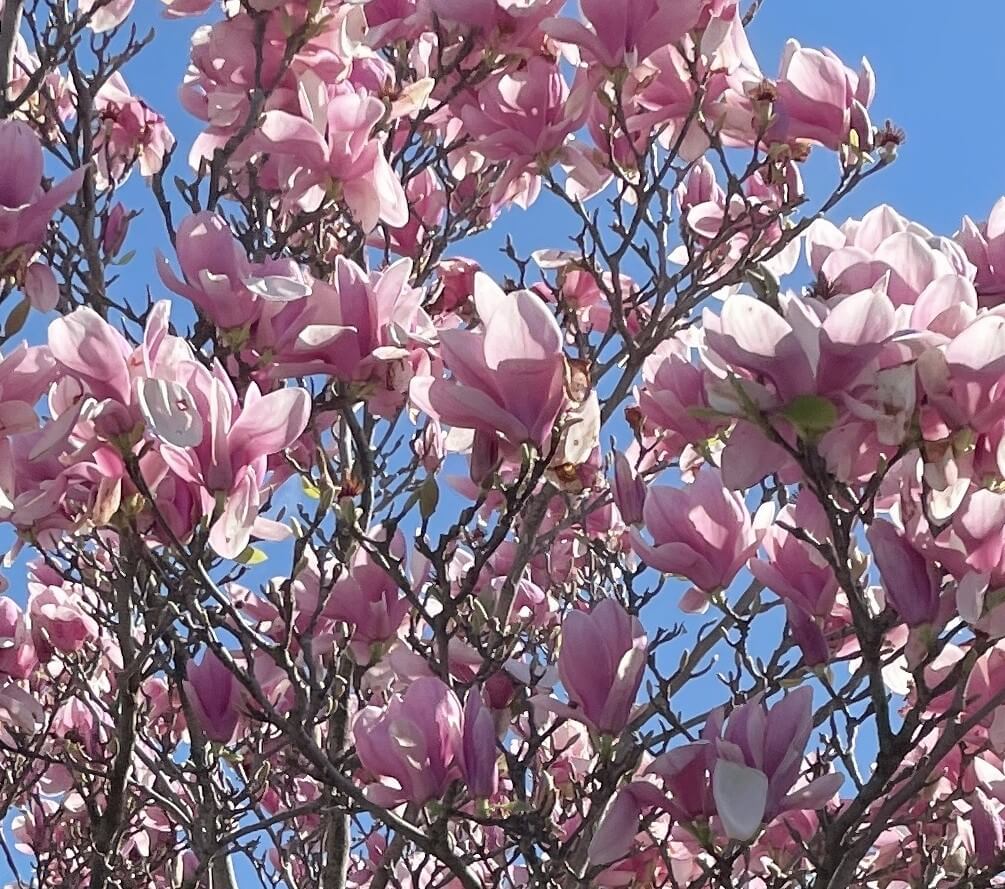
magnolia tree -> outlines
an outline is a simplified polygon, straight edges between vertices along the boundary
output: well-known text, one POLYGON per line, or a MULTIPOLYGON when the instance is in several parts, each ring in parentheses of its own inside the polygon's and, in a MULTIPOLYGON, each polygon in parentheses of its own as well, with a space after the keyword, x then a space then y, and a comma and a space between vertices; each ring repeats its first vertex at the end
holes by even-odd
POLYGON ((882 207, 837 225, 839 200, 894 160, 904 134, 870 121, 873 71, 792 41, 763 69, 747 42, 758 6, 729 0, 435 0, 165 0, 165 31, 191 29, 190 63, 179 96, 201 132, 185 147, 125 79, 157 72, 157 41, 137 27, 133 0, 4 0, 0 25, 0 248, 5 354, 0 363, 0 516, 10 548, 0 615, 0 867, 11 886, 146 889, 510 889, 594 887, 981 887, 999 883, 1005 860, 1005 202, 948 238, 882 207), (122 279, 138 211, 164 235, 146 293, 122 279), (548 214, 540 249, 524 255, 505 236, 530 213, 548 214), (806 193, 800 171, 811 151, 833 175, 818 196, 806 193), (483 270, 465 241, 490 229, 503 253, 483 270))

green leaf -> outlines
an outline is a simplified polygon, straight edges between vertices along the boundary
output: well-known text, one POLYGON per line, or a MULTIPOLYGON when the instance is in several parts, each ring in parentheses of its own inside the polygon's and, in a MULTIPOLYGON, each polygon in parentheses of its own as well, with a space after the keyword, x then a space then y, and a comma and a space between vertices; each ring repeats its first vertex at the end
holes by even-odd
POLYGON ((264 563, 268 558, 265 552, 260 549, 253 546, 249 546, 237 557, 236 561, 245 565, 251 566, 264 563))
POLYGON ((834 426, 838 418, 838 412, 836 406, 829 400, 820 396, 812 395, 797 396, 782 409, 781 415, 791 422, 802 435, 812 436, 822 434, 834 426))

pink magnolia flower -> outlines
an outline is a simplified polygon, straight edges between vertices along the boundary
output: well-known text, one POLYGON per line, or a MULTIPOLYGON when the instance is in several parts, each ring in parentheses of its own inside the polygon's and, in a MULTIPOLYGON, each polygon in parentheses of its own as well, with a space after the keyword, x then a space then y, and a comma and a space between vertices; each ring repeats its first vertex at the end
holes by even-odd
POLYGON ((310 212, 321 207, 333 185, 338 185, 342 199, 365 232, 371 232, 381 221, 397 229, 409 224, 408 202, 400 181, 385 157, 381 138, 374 136, 373 129, 384 117, 384 105, 380 100, 362 90, 345 86, 334 92, 310 70, 301 75, 299 115, 281 110, 266 111, 259 131, 263 146, 273 157, 279 182, 284 186, 284 203, 310 212))
POLYGON ((641 524, 643 520, 643 512, 646 495, 646 484, 636 468, 622 452, 618 451, 614 457, 614 469, 611 486, 614 501, 622 518, 627 524, 634 525, 641 524))
POLYGON ((474 302, 483 325, 482 332, 445 330, 440 333, 442 358, 454 377, 450 381, 427 377, 415 377, 408 392, 414 405, 442 423, 475 431, 475 447, 505 447, 507 453, 513 453, 525 442, 546 446, 565 401, 563 337, 555 318, 540 299, 529 290, 506 294, 483 273, 476 274, 474 302))
POLYGON ((101 237, 102 249, 107 257, 114 258, 120 251, 127 235, 132 216, 121 202, 116 202, 103 221, 103 225, 101 237))
POLYGON ((32 639, 40 660, 45 662, 51 659, 56 652, 67 654, 78 652, 88 643, 98 642, 99 628, 94 619, 84 610, 79 593, 72 587, 63 587, 55 585, 31 584, 33 588, 28 603, 28 609, 32 639))
POLYGON ((258 518, 269 458, 290 446, 303 432, 310 417, 311 403, 309 394, 301 388, 282 389, 263 395, 254 384, 250 385, 241 408, 229 380, 218 372, 215 376, 193 361, 187 385, 149 378, 140 385, 140 405, 150 433, 161 441, 161 455, 178 477, 204 487, 211 504, 223 504, 206 511, 215 516, 208 539, 216 552, 226 558, 236 558, 246 548, 256 528, 267 536, 279 530, 258 518))
POLYGON ((452 313, 464 314, 460 310, 468 304, 474 293, 475 278, 481 267, 476 261, 461 257, 442 259, 436 266, 436 272, 440 285, 440 294, 436 301, 429 309, 431 314, 452 313))
POLYGON ((198 727, 209 740, 227 744, 233 740, 242 711, 243 690, 235 676, 213 652, 207 650, 199 662, 192 660, 188 661, 184 686, 186 697, 198 721, 198 727))
POLYGON ((794 789, 800 775, 804 751, 812 730, 812 689, 803 685, 769 708, 758 695, 732 711, 724 726, 722 710, 711 716, 703 732, 703 739, 711 741, 714 758, 712 765, 712 791, 717 813, 727 836, 732 839, 745 840, 754 835, 762 823, 785 811, 819 808, 831 799, 843 783, 843 776, 836 773, 824 775, 794 789))
POLYGON ((24 614, 16 602, 5 596, 0 598, 0 672, 5 678, 20 679, 27 678, 38 663, 28 624, 24 614))
POLYGON ((782 403, 804 394, 826 394, 850 389, 865 376, 874 372, 876 359, 896 329, 893 305, 883 293, 870 289, 821 305, 785 293, 780 296, 781 314, 754 297, 739 293, 728 298, 718 316, 707 310, 703 316, 705 339, 710 350, 727 365, 768 381, 782 403))
POLYGON ((459 766, 470 795, 476 799, 488 799, 496 794, 499 782, 498 755, 496 744, 497 735, 495 721, 492 712, 484 703, 477 687, 473 687, 468 691, 463 714, 463 727, 459 766))
POLYGON ((512 161, 518 164, 530 164, 557 151, 580 125, 586 106, 582 87, 573 96, 558 65, 541 56, 535 56, 520 70, 500 75, 480 88, 476 100, 460 109, 465 131, 475 138, 477 152, 491 162, 512 161))
POLYGON ((944 276, 960 275, 969 280, 973 280, 974 270, 961 245, 944 238, 936 238, 928 229, 906 219, 885 204, 868 212, 861 220, 848 220, 839 228, 824 220, 816 221, 806 235, 807 258, 814 273, 826 280, 829 293, 858 293, 886 280, 885 290, 895 305, 913 305, 924 291, 944 276))
POLYGON ((776 84, 777 96, 772 104, 772 119, 765 138, 770 142, 811 141, 836 151, 846 140, 857 115, 861 121, 874 95, 875 81, 872 69, 864 58, 859 73, 851 72, 836 55, 827 50, 805 49, 796 40, 788 40, 784 50, 780 74, 776 84))
POLYGON ((705 610, 709 596, 725 589, 756 550, 758 539, 745 503, 740 495, 725 488, 718 470, 703 469, 693 484, 680 487, 650 486, 644 509, 644 524, 654 542, 649 544, 635 528, 630 531, 632 546, 646 564, 659 571, 683 576, 695 584, 681 602, 685 610, 705 610))
POLYGON ((178 227, 176 247, 183 280, 177 279, 163 255, 158 254, 158 269, 161 279, 170 289, 189 300, 211 321, 223 330, 238 328, 256 321, 268 304, 300 299, 311 293, 311 286, 295 264, 278 261, 253 265, 223 218, 210 212, 202 212, 186 218, 178 227))
POLYGON ((872 552, 873 559, 880 574, 888 603, 910 628, 932 623, 937 619, 939 609, 940 579, 937 570, 916 547, 911 544, 900 530, 891 523, 882 519, 877 519, 868 527, 867 536, 872 552))
MULTIPOLYGON (((764 254, 776 245, 784 234, 784 205, 799 198, 804 190, 798 166, 790 160, 783 168, 784 174, 769 179, 760 171, 744 179, 741 194, 726 195, 717 185, 711 189, 707 199, 694 204, 686 204, 686 222, 695 246, 682 245, 671 254, 671 260, 682 265, 700 259, 706 267, 703 276, 711 280, 717 280, 726 268, 764 254), (723 232, 729 232, 728 240, 722 244, 723 232), (699 254, 694 247, 703 247, 703 253, 699 254)), ((766 261, 766 269, 777 276, 790 273, 798 262, 799 242, 793 240, 788 246, 766 261)), ((701 195, 688 190, 679 196, 686 202, 701 195)), ((700 190, 704 191, 704 183, 699 183, 700 190)))
POLYGON ((636 387, 635 395, 644 424, 644 434, 648 442, 649 438, 658 439, 660 448, 672 459, 679 457, 688 444, 700 445, 712 437, 727 424, 726 418, 712 418, 705 388, 706 373, 691 361, 693 350, 677 337, 661 342, 643 362, 640 386, 636 387))
POLYGON ((142 99, 132 95, 123 77, 117 71, 104 83, 95 96, 95 110, 102 123, 94 144, 98 186, 105 189, 112 183, 118 184, 125 180, 135 161, 139 162, 141 174, 147 178, 160 171, 166 156, 174 146, 175 141, 162 116, 150 109, 142 99))
POLYGON ((0 154, 9 160, 0 176, 0 261, 5 269, 16 269, 32 257, 44 240, 48 224, 56 210, 70 200, 80 188, 86 171, 82 168, 72 173, 48 191, 43 190, 41 183, 44 170, 43 150, 37 134, 25 123, 17 120, 2 120, 0 124, 0 154))
POLYGON ((605 599, 588 611, 571 610, 562 624, 562 646, 558 663, 559 675, 572 706, 566 706, 545 695, 534 699, 541 707, 567 718, 582 722, 601 734, 615 734, 623 730, 628 723, 645 670, 648 640, 638 619, 629 613, 615 599, 605 599))
POLYGON ((291 302, 275 313, 264 315, 251 336, 256 349, 272 354, 277 374, 283 377, 326 372, 343 381, 357 383, 376 410, 391 413, 402 405, 412 375, 429 372, 429 353, 437 334, 422 305, 423 291, 410 285, 412 260, 401 260, 381 271, 368 274, 353 261, 337 256, 331 283, 314 282, 309 298, 291 302))
POLYGON ((395 805, 406 801, 420 804, 442 797, 451 782, 459 777, 463 730, 463 710, 454 692, 438 678, 427 676, 413 680, 403 694, 393 695, 386 707, 368 706, 357 715, 353 730, 357 753, 364 768, 380 780, 366 787, 368 798, 381 805, 395 805))
POLYGON ((568 16, 553 17, 543 24, 544 31, 553 39, 579 47, 585 61, 599 64, 611 71, 621 67, 632 68, 658 50, 679 40, 697 24, 706 0, 580 0, 583 17, 588 21, 589 27, 568 16))
POLYGON ((824 633, 825 622, 832 614, 838 589, 838 583, 833 571, 821 553, 786 530, 786 526, 800 529, 819 543, 826 543, 830 536, 826 515, 813 493, 804 490, 798 496, 794 505, 785 506, 779 513, 774 524, 763 535, 762 542, 767 558, 752 560, 749 567, 753 576, 785 601, 790 632, 802 650, 807 664, 819 664, 828 661, 829 652, 824 633))
POLYGON ((843 782, 843 776, 832 772, 805 783, 800 780, 804 751, 812 729, 812 690, 804 685, 768 709, 759 694, 732 711, 724 725, 722 709, 710 716, 699 740, 656 756, 640 777, 620 790, 606 809, 589 850, 593 864, 607 864, 630 854, 644 812, 651 810, 664 811, 680 823, 700 822, 716 815, 727 838, 746 841, 754 837, 762 827, 781 814, 819 808, 833 798, 843 782), (659 777, 665 791, 650 780, 659 777))
POLYGON ((326 618, 350 624, 350 645, 357 662, 365 664, 374 660, 373 647, 391 642, 396 636, 411 609, 410 601, 403 596, 395 580, 376 564, 365 551, 360 550, 348 572, 334 583, 323 613, 326 618))
POLYGON ((58 283, 50 267, 41 262, 32 262, 25 271, 23 289, 32 307, 41 312, 46 312, 55 309, 58 303, 60 294, 58 283))
POLYGON ((963 248, 969 261, 976 267, 975 283, 982 306, 998 306, 1005 300, 1005 196, 995 203, 986 221, 977 224, 968 216, 964 217, 955 239, 963 248))
POLYGON ((529 193, 523 200, 523 206, 528 206, 536 197, 540 187, 538 176, 557 162, 566 167, 570 180, 569 191, 584 200, 600 191, 610 177, 581 149, 566 141, 582 125, 588 112, 592 88, 589 78, 581 74, 570 90, 558 66, 546 57, 534 56, 519 70, 502 74, 481 87, 475 99, 462 107, 460 113, 465 130, 476 139, 472 149, 477 156, 490 162, 507 164, 507 171, 496 186, 497 190, 505 189, 524 176, 532 176, 529 193))

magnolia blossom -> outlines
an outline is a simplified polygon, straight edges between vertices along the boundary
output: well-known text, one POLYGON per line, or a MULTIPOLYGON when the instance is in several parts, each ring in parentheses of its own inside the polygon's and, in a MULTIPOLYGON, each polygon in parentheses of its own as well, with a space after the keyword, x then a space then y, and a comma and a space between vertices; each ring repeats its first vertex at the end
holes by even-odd
POLYGON ((582 721, 600 733, 611 734, 621 731, 628 722, 644 672, 647 650, 647 639, 640 622, 614 600, 604 599, 588 613, 576 610, 570 612, 562 625, 564 645, 558 663, 559 675, 570 699, 571 707, 561 705, 551 699, 539 699, 540 705, 561 715, 582 721))
POLYGON ((335 183, 353 216, 364 230, 369 232, 381 221, 399 229, 408 223, 407 199, 399 179, 386 161, 380 140, 372 138, 371 131, 384 115, 384 108, 379 100, 360 91, 349 89, 333 94, 316 75, 305 71, 299 87, 300 106, 299 114, 278 110, 267 112, 260 131, 262 140, 275 158, 277 176, 287 185, 285 201, 309 212, 321 206, 330 187, 335 183))
POLYGON ((10 160, 0 180, 0 252, 5 270, 15 269, 35 254, 45 237, 46 229, 56 210, 69 201, 81 187, 86 170, 82 168, 73 172, 46 192, 42 187, 43 167, 43 151, 37 135, 26 123, 16 120, 0 120, 0 151, 10 160))
POLYGON ((212 652, 207 651, 200 662, 189 661, 184 688, 188 702, 198 722, 198 727, 210 740, 225 744, 232 740, 241 714, 241 690, 237 680, 223 662, 212 652))
POLYGON ((712 470, 703 470, 693 484, 678 489, 666 486, 650 486, 643 511, 644 526, 654 540, 649 544, 638 530, 631 529, 632 547, 648 565, 661 571, 685 577, 695 585, 684 597, 681 604, 686 610, 701 611, 708 606, 708 597, 725 589, 756 549, 757 538, 750 514, 740 496, 724 489, 720 474, 712 470))
POLYGON ((555 422, 565 402, 564 382, 565 370, 562 335, 553 315, 536 295, 526 290, 507 295, 484 274, 476 275, 474 303, 483 327, 482 331, 443 330, 439 338, 444 362, 454 376, 452 381, 416 376, 409 390, 412 403, 444 424, 475 430, 475 446, 511 454, 524 443, 546 446, 555 422))
POLYGON ((134 163, 138 160, 142 176, 149 177, 160 171, 166 156, 176 143, 162 116, 153 111, 140 99, 132 95, 121 74, 116 72, 104 83, 95 96, 95 105, 102 121, 102 127, 95 142, 95 152, 99 187, 106 188, 112 183, 121 183, 134 163))
POLYGON ((578 46, 585 58, 612 70, 624 65, 631 67, 647 58, 655 51, 679 40, 697 24, 705 0, 591 0, 581 0, 582 12, 590 27, 565 16, 549 19, 544 26, 548 34, 558 40, 578 46))
POLYGON ((385 710, 372 705, 359 712, 354 728, 354 736, 360 760, 365 768, 383 781, 368 785, 367 795, 376 802, 393 805, 404 800, 423 803, 442 796, 452 780, 460 776, 460 764, 463 758, 463 710, 455 694, 440 679, 424 677, 412 682, 405 693, 392 699, 385 710))

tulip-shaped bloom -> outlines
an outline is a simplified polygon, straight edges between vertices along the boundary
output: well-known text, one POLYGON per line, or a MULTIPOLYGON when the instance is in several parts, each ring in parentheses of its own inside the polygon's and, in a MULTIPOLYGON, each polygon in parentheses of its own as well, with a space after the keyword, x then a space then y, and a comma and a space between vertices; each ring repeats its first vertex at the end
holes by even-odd
POLYGON ((549 698, 537 698, 539 705, 560 715, 580 721, 602 734, 617 734, 627 725, 645 670, 648 640, 638 619, 629 613, 615 599, 604 599, 589 612, 574 610, 567 615, 562 625, 562 646, 558 663, 559 675, 572 706, 567 707, 549 698))
POLYGON ((184 686, 185 694, 198 722, 198 726, 208 739, 225 744, 233 739, 241 715, 242 697, 241 686, 233 674, 213 652, 207 650, 200 662, 189 661, 184 686))
POLYGON ((400 181, 384 155, 382 140, 374 137, 373 130, 385 115, 384 104, 376 97, 343 84, 334 92, 310 69, 301 74, 299 115, 280 110, 266 111, 260 131, 261 146, 272 155, 278 179, 286 188, 284 200, 288 206, 297 206, 309 212, 319 208, 334 184, 340 188, 343 201, 365 232, 372 231, 380 221, 398 229, 408 224, 408 202, 400 181))
POLYGON ((680 488, 665 486, 650 486, 644 509, 644 524, 654 542, 650 545, 635 528, 630 531, 633 548, 646 564, 660 571, 685 577, 695 585, 685 596, 681 606, 688 610, 703 610, 707 605, 709 596, 725 589, 756 550, 757 538, 748 509, 740 495, 724 488, 719 472, 703 468, 694 483, 680 488))
POLYGON ((462 114, 466 129, 477 139, 477 151, 490 161, 499 162, 511 161, 526 164, 554 153, 581 123, 585 109, 584 97, 575 92, 572 96, 557 64, 539 56, 533 56, 523 70, 504 74, 481 89, 476 103, 464 107, 462 114))
POLYGON ((460 768, 471 797, 478 799, 488 799, 495 795, 498 787, 498 762, 495 720, 491 711, 483 702, 478 689, 474 686, 468 693, 464 709, 460 768))
POLYGON ((290 446, 305 431, 312 404, 306 390, 295 388, 281 389, 263 395, 253 383, 247 390, 241 409, 231 383, 218 368, 215 374, 190 361, 187 385, 159 379, 144 379, 139 385, 139 401, 149 432, 161 442, 161 457, 182 480, 202 486, 211 500, 208 511, 216 514, 208 539, 216 552, 226 558, 235 558, 246 548, 259 517, 269 458, 290 446))
POLYGON ((719 316, 707 310, 702 319, 706 341, 710 350, 731 368, 763 378, 770 383, 772 392, 783 404, 800 395, 844 392, 874 371, 876 359, 896 329, 893 304, 882 291, 868 289, 821 307, 819 314, 802 299, 784 293, 780 298, 782 314, 752 296, 739 293, 727 299, 719 316))
POLYGON ((542 56, 533 56, 523 69, 501 75, 483 85, 474 101, 463 107, 460 114, 467 132, 475 137, 470 160, 473 168, 480 166, 483 160, 507 164, 506 171, 495 184, 492 204, 496 207, 512 200, 526 207, 536 199, 540 190, 540 175, 557 163, 568 173, 566 190, 573 198, 585 200, 601 191, 610 180, 612 174, 602 166, 604 157, 569 138, 582 126, 588 114, 593 91, 592 81, 582 69, 570 90, 557 64, 542 56))
POLYGON ((420 376, 412 380, 409 397, 418 408, 446 425, 475 430, 475 450, 482 444, 514 454, 525 441, 543 447, 550 441, 553 428, 565 402, 564 382, 565 368, 562 334, 556 320, 538 296, 528 290, 507 294, 482 273, 476 275, 474 302, 483 325, 483 332, 447 330, 441 332, 442 359, 455 378, 449 381, 420 376))
POLYGON ((9 272, 19 261, 27 261, 38 249, 44 240, 48 224, 56 210, 70 200, 81 187, 86 169, 78 169, 46 192, 40 184, 45 170, 42 146, 37 135, 25 122, 13 120, 1 120, 0 125, 0 155, 6 159, 0 178, 0 267, 9 272))
POLYGON ((379 566, 374 563, 368 554, 361 550, 349 572, 334 584, 323 614, 325 618, 350 624, 350 644, 355 657, 359 663, 369 663, 373 656, 373 647, 389 642, 395 638, 410 609, 409 601, 401 593, 396 582, 379 566))
POLYGON ((76 653, 89 643, 97 641, 99 634, 98 624, 84 609, 80 594, 74 587, 62 587, 53 585, 29 584, 33 590, 27 603, 33 644, 40 660, 47 663, 56 652, 66 654, 76 653))
POLYGON ((262 318, 252 339, 259 350, 274 354, 276 374, 285 377, 327 372, 344 381, 367 384, 386 392, 395 409, 400 406, 414 367, 429 365, 425 354, 436 337, 434 327, 422 307, 423 291, 408 284, 412 271, 412 260, 401 260, 378 272, 368 274, 352 260, 336 257, 332 283, 315 282, 310 297, 291 303, 274 315, 262 318))
POLYGON ((799 493, 795 505, 783 507, 774 524, 763 535, 762 542, 767 558, 751 560, 750 569, 754 577, 775 593, 785 602, 790 632, 803 652, 806 663, 812 665, 825 663, 828 658, 828 649, 823 630, 824 623, 833 610, 838 587, 834 572, 820 552, 791 533, 784 526, 799 528, 821 544, 830 539, 826 516, 815 496, 809 490, 799 493))
POLYGON ((310 293, 311 287, 291 263, 275 262, 253 265, 223 218, 210 212, 201 212, 188 217, 179 226, 175 245, 183 279, 177 279, 164 255, 158 255, 158 270, 163 283, 173 291, 189 300, 213 323, 221 329, 238 328, 256 321, 268 302, 281 303, 302 298, 310 293))
POLYGON ((24 679, 29 675, 37 664, 35 650, 25 616, 16 602, 4 595, 0 600, 0 678, 24 679))
POLYGON ((804 686, 789 694, 769 709, 759 695, 732 711, 724 727, 721 710, 710 717, 702 736, 712 742, 715 758, 712 767, 712 790, 717 812, 727 836, 732 839, 745 840, 753 836, 761 824, 786 811, 818 808, 832 798, 843 782, 843 777, 836 773, 826 774, 793 791, 801 772, 804 751, 812 729, 812 689, 804 686))
POLYGON ((631 525, 640 524, 643 520, 643 513, 646 496, 646 483, 623 452, 617 451, 614 458, 614 470, 611 484, 612 496, 624 522, 631 525))
POLYGON ((461 706, 454 692, 438 678, 426 676, 415 679, 404 693, 393 696, 385 708, 370 705, 359 712, 353 730, 358 756, 364 768, 380 780, 366 787, 367 796, 379 805, 392 806, 405 802, 424 803, 442 796, 452 781, 460 776, 459 766, 462 756, 463 715, 461 706))
POLYGON ((976 223, 968 216, 964 217, 959 231, 954 238, 964 249, 969 260, 976 268, 976 277, 974 281, 982 306, 994 307, 1005 301, 1005 197, 1001 197, 994 205, 986 221, 980 224, 976 223))
POLYGON ((644 61, 657 50, 677 42, 696 25, 706 0, 580 0, 582 12, 590 27, 566 16, 551 18, 542 27, 553 39, 580 47, 583 59, 612 70, 625 66, 632 68, 644 61))
POLYGON ((776 84, 777 96, 772 107, 773 119, 765 138, 770 142, 811 141, 836 151, 847 139, 855 117, 862 120, 874 94, 875 81, 871 67, 865 59, 857 74, 846 67, 838 57, 828 50, 804 49, 796 40, 789 40, 785 47, 779 79, 776 84))
POLYGON ((886 601, 907 625, 912 628, 932 623, 938 617, 940 586, 939 575, 935 567, 910 543, 899 529, 888 521, 877 519, 868 528, 867 537, 886 595, 886 601))
POLYGON ((644 362, 642 369, 642 386, 636 389, 636 398, 647 429, 660 436, 660 446, 672 457, 678 457, 686 445, 702 443, 713 436, 727 422, 722 419, 702 419, 695 415, 696 410, 709 409, 705 386, 705 373, 691 361, 690 349, 677 338, 662 342, 644 362))

